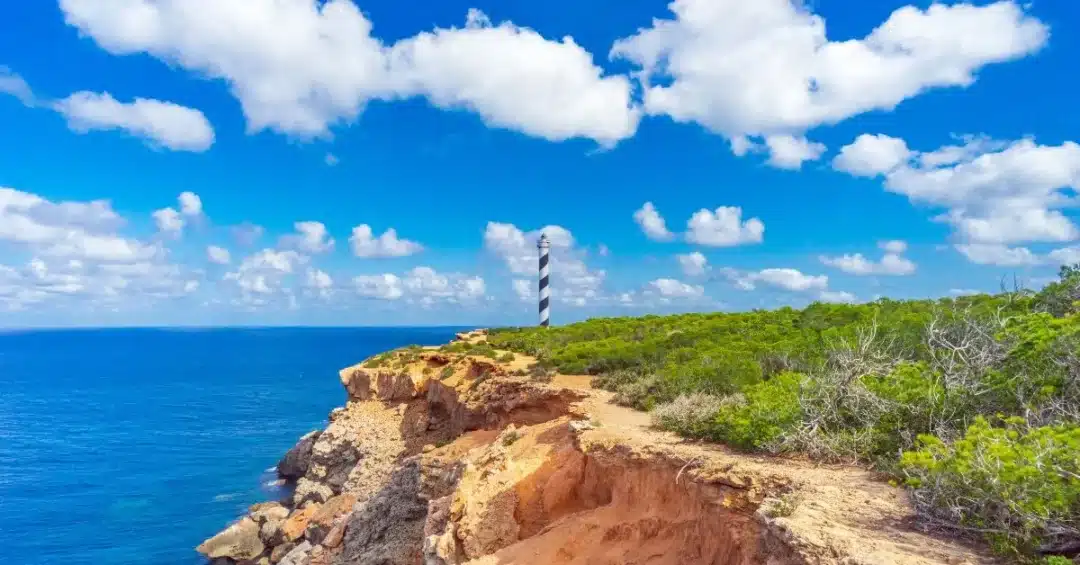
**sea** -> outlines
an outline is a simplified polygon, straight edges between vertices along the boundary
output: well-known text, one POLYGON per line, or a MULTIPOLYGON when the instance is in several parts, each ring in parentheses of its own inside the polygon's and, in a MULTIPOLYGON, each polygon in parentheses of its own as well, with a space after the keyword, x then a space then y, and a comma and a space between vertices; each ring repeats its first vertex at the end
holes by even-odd
POLYGON ((326 426, 328 412, 346 401, 337 371, 378 352, 410 344, 433 345, 448 341, 460 328, 262 328, 258 329, 130 329, 11 331, 0 333, 0 563, 7 565, 195 565, 205 563, 193 548, 241 515, 250 504, 283 496, 272 467, 302 434, 326 426))

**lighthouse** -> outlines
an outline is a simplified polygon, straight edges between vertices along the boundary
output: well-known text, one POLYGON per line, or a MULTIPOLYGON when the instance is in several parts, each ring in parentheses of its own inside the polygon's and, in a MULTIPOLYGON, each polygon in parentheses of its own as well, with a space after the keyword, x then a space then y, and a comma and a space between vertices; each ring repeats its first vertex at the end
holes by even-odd
POLYGON ((543 327, 549 326, 550 312, 549 266, 549 255, 550 243, 545 233, 541 235, 537 245, 539 252, 539 325, 543 327))

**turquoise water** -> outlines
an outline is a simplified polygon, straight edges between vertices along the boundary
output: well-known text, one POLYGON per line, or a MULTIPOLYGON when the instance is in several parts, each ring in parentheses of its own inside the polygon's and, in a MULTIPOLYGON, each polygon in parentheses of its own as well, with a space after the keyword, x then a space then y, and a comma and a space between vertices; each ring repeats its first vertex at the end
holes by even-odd
POLYGON ((436 344, 448 341, 459 328, 276 328, 270 329, 161 330, 145 329, 54 331, 0 334, 0 533, 0 561, 6 565, 127 565, 132 564, 193 565, 203 562, 192 548, 242 513, 249 504, 278 496, 271 468, 300 435, 325 425, 327 412, 346 401, 336 371, 370 355, 411 343, 436 344))

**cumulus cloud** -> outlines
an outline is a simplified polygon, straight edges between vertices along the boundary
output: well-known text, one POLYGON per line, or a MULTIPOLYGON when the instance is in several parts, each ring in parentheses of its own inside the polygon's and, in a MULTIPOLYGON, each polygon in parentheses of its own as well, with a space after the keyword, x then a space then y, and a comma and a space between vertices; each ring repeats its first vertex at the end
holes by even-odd
POLYGON ((699 285, 691 285, 677 280, 666 278, 661 278, 648 283, 648 289, 656 293, 665 298, 673 298, 694 299, 704 297, 704 288, 699 285))
POLYGON ((970 244, 959 244, 954 247, 972 263, 979 264, 1012 267, 1037 265, 1041 262, 1040 258, 1026 247, 1011 247, 999 244, 992 244, 972 243, 970 244))
POLYGON ((674 238, 674 234, 667 229, 665 220, 656 209, 652 202, 646 202, 642 207, 634 213, 633 218, 648 238, 655 241, 670 241, 674 238))
POLYGON ((825 20, 800 3, 787 0, 675 0, 668 6, 674 15, 668 19, 655 19, 651 26, 615 43, 610 55, 630 62, 640 69, 646 113, 668 116, 679 122, 694 122, 734 140, 745 135, 797 134, 822 124, 831 124, 871 110, 890 110, 905 100, 932 88, 969 86, 980 68, 1032 54, 1048 42, 1049 29, 1016 2, 1005 0, 983 6, 934 4, 925 9, 903 6, 863 39, 832 41, 827 37, 825 20))
POLYGON ((701 252, 691 252, 693 253, 677 255, 677 260, 681 267, 684 274, 691 277, 703 275, 708 269, 708 264, 707 259, 701 252))
POLYGON ((525 301, 532 301, 536 296, 533 290, 533 282, 528 280, 520 279, 516 279, 512 281, 512 288, 520 300, 525 301))
POLYGON ((395 228, 388 228, 382 235, 376 237, 371 227, 365 223, 353 228, 349 241, 354 255, 361 258, 382 258, 411 256, 420 252, 424 249, 419 243, 405 239, 399 239, 395 228))
POLYGON ((301 221, 294 224, 295 233, 286 235, 281 238, 281 246, 315 254, 325 253, 332 250, 336 241, 330 236, 324 224, 316 221, 301 221))
POLYGON ((456 273, 444 274, 424 265, 410 270, 401 276, 389 273, 377 275, 363 275, 354 277, 353 282, 358 294, 363 297, 384 300, 397 300, 403 298, 407 301, 425 306, 431 306, 439 303, 458 304, 474 303, 486 295, 486 284, 483 278, 456 273))
POLYGON ((557 42, 508 22, 495 25, 482 13, 472 9, 463 28, 436 29, 387 44, 372 35, 372 24, 351 0, 281 2, 273 0, 126 0, 105 5, 95 0, 60 0, 66 20, 113 54, 145 53, 200 75, 224 80, 240 102, 252 132, 267 128, 304 137, 329 135, 330 125, 355 119, 369 100, 422 96, 439 108, 462 108, 476 113, 490 126, 511 129, 550 140, 590 138, 606 146, 635 133, 640 112, 631 101, 631 82, 622 75, 605 75, 589 53, 568 37, 557 42))
POLYGON ((203 207, 201 199, 198 195, 189 191, 179 194, 178 201, 180 205, 180 211, 183 215, 195 217, 203 215, 203 207))
POLYGON ((849 173, 854 176, 871 177, 891 171, 909 160, 913 154, 903 140, 884 135, 861 134, 853 143, 843 147, 833 161, 833 167, 837 170, 849 173))
POLYGON ((913 274, 917 267, 913 262, 901 255, 908 249, 906 242, 895 240, 880 242, 879 247, 886 252, 879 261, 869 260, 860 253, 843 255, 838 257, 820 256, 819 259, 823 264, 837 268, 844 272, 858 276, 877 275, 903 276, 913 274))
POLYGON ((285 280, 295 273, 299 267, 308 261, 307 257, 291 250, 282 251, 266 248, 243 259, 236 269, 223 275, 223 280, 234 282, 239 290, 242 303, 259 304, 263 299, 259 295, 270 295, 282 292, 285 280))
POLYGON ((758 283, 788 291, 799 292, 814 290, 825 291, 828 286, 828 277, 824 275, 813 276, 804 274, 800 270, 789 268, 770 268, 759 271, 745 273, 726 268, 721 272, 738 287, 743 290, 756 290, 758 283))
POLYGON ((85 202, 68 201, 54 202, 31 193, 0 187, 0 240, 27 247, 33 252, 47 256, 83 260, 118 262, 145 261, 159 256, 162 251, 158 246, 143 243, 138 240, 121 236, 117 230, 124 222, 107 201, 100 200, 85 202))
POLYGON ((804 162, 818 160, 827 148, 823 144, 809 141, 804 137, 799 137, 787 134, 769 135, 765 139, 765 145, 770 153, 769 164, 782 169, 799 170, 804 162))
POLYGON ((70 129, 78 133, 85 133, 96 130, 121 130, 154 146, 179 151, 203 152, 210 148, 214 141, 214 131, 208 120, 200 111, 173 103, 150 99, 136 98, 130 103, 119 102, 108 93, 96 93, 81 91, 55 103, 54 108, 66 118, 70 129))
POLYGON ((208 246, 207 251, 207 257, 210 262, 221 265, 229 264, 231 260, 231 254, 227 249, 216 246, 208 246))
POLYGON ((1034 257, 1017 250, 1007 251, 1010 245, 1028 242, 1065 242, 1080 238, 1080 230, 1058 210, 1072 203, 1071 195, 1080 185, 1080 145, 1070 141, 1056 146, 1039 145, 1032 139, 1004 142, 978 137, 964 137, 962 145, 950 145, 928 152, 911 151, 903 140, 881 135, 863 136, 842 150, 834 165, 843 170, 863 176, 883 175, 886 190, 906 196, 914 203, 946 210, 936 219, 952 226, 963 247, 960 251, 975 262, 987 262, 992 255, 1009 264, 1030 263, 1034 257))
POLYGON ((306 272, 305 287, 310 294, 326 299, 330 297, 334 283, 332 277, 324 271, 314 268, 308 268, 306 272))
POLYGON ((387 273, 379 275, 361 275, 353 278, 353 283, 359 296, 363 297, 384 300, 396 300, 402 297, 404 293, 402 282, 400 278, 396 275, 387 273))
POLYGON ((716 247, 727 247, 748 244, 762 243, 765 226, 757 217, 742 221, 742 209, 738 207, 720 207, 713 211, 702 209, 695 213, 688 222, 687 242, 716 247))
POLYGON ((166 208, 153 211, 152 216, 159 232, 177 236, 183 229, 185 222, 179 212, 172 208, 166 208))

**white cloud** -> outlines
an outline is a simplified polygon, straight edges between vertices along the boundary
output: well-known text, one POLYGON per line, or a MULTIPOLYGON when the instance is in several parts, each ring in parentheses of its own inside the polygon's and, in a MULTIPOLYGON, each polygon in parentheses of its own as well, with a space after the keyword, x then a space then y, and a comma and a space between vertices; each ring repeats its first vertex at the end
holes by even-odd
POLYGON ((197 194, 188 191, 180 194, 178 198, 181 213, 187 216, 201 216, 203 212, 203 207, 201 199, 197 194))
POLYGON ((825 291, 828 286, 828 277, 824 275, 815 276, 804 274, 798 270, 790 268, 770 268, 755 272, 743 273, 730 269, 724 269, 720 271, 739 288, 743 290, 754 290, 759 283, 793 292, 802 292, 812 290, 825 291))
POLYGON ((908 249, 908 245, 905 241, 899 240, 890 240, 878 243, 880 248, 888 253, 895 254, 903 254, 908 249))
MULTIPOLYGON (((906 196, 913 202, 947 210, 937 220, 952 225, 961 243, 974 245, 968 257, 985 257, 988 252, 1004 257, 1001 252, 1007 245, 1028 242, 1064 242, 1080 238, 1080 229, 1057 209, 1072 204, 1071 193, 1080 187, 1080 145, 1070 141, 1057 146, 1037 145, 1032 138, 1003 143, 982 137, 965 137, 962 145, 945 146, 935 151, 922 153, 909 150, 902 140, 879 135, 874 137, 874 145, 904 147, 902 159, 883 158, 872 164, 852 165, 846 162, 838 168, 863 175, 884 174, 886 190, 906 196)), ((865 150, 867 136, 861 136, 856 142, 842 149, 841 156, 848 152, 860 153, 865 150)), ((1002 258, 1007 262, 1032 260, 1021 252, 1006 252, 1012 259, 1002 258)))
POLYGON ((798 137, 787 134, 769 135, 765 139, 765 144, 770 154, 769 163, 775 167, 784 169, 799 170, 804 162, 817 160, 826 151, 826 146, 820 143, 812 142, 803 137, 798 137))
POLYGON ((851 293, 843 291, 822 291, 818 297, 820 301, 830 303, 852 303, 857 302, 857 297, 851 293))
POLYGON ((358 294, 364 297, 385 300, 396 300, 404 297, 408 302, 429 306, 439 303, 460 304, 474 303, 486 295, 486 283, 482 277, 462 275, 458 273, 442 274, 429 267, 421 266, 412 269, 400 277, 389 273, 378 275, 363 275, 354 277, 353 282, 358 294))
POLYGON ((975 243, 973 244, 959 244, 954 247, 972 262, 978 264, 1013 267, 1035 265, 1042 261, 1026 247, 1010 247, 998 244, 987 244, 975 243))
POLYGON ((633 218, 648 238, 655 241, 671 241, 675 236, 667 229, 665 220, 659 213, 651 202, 646 202, 642 207, 634 213, 633 218))
POLYGON ((622 75, 606 75, 593 61, 592 55, 567 36, 560 41, 547 40, 534 31, 506 22, 494 26, 480 11, 470 10, 465 28, 439 29, 400 41, 389 50, 391 80, 398 95, 422 95, 440 108, 464 108, 477 112, 488 126, 510 129, 553 141, 578 137, 589 138, 608 146, 635 133, 640 113, 632 104, 630 81, 622 75))
POLYGON ((317 254, 325 253, 333 249, 336 240, 331 238, 325 225, 316 221, 303 221, 294 223, 296 233, 283 236, 280 243, 284 247, 297 249, 308 253, 317 254))
POLYGON ((77 202, 73 201, 53 202, 31 193, 0 187, 0 240, 27 247, 32 251, 47 256, 82 260, 132 262, 152 259, 162 253, 159 247, 121 236, 116 231, 124 222, 107 201, 77 202))
POLYGON ((0 94, 8 94, 14 96, 27 106, 33 106, 35 103, 35 98, 31 88, 25 80, 6 66, 0 65, 0 94))
POLYGON ((675 0, 669 5, 674 17, 654 20, 652 26, 614 44, 611 55, 639 65, 644 86, 644 108, 649 114, 669 116, 680 122, 693 122, 734 139, 741 135, 797 134, 822 124, 831 124, 871 110, 890 110, 901 102, 932 88, 972 85, 978 70, 986 65, 1020 58, 1041 48, 1047 41, 1049 29, 1014 2, 1006 0, 983 6, 934 4, 924 10, 908 5, 893 12, 889 18, 863 39, 829 41, 824 20, 799 3, 788 0, 675 0))
POLYGON ((1068 247, 1056 249, 1048 253, 1048 258, 1053 262, 1065 265, 1071 265, 1080 263, 1080 247, 1076 246, 1072 246, 1068 247))
POLYGON ((395 275, 387 273, 380 275, 362 275, 354 277, 353 282, 358 294, 363 297, 385 300, 396 300, 401 298, 404 294, 401 279, 395 275))
POLYGON ((650 282, 648 288, 663 297, 668 298, 684 298, 688 299, 701 298, 704 294, 704 288, 699 285, 690 285, 674 279, 661 278, 650 282))
POLYGON ((245 258, 235 270, 224 275, 223 280, 234 281, 240 291, 242 302, 250 304, 261 304, 263 299, 257 296, 275 294, 282 291, 285 280, 295 273, 300 265, 307 263, 308 257, 291 250, 283 251, 267 248, 245 258))
POLYGON ((708 270, 708 264, 707 259, 701 252, 691 252, 693 253, 677 255, 677 259, 681 267, 684 274, 691 277, 703 275, 708 270))
POLYGON ((837 268, 847 273, 860 276, 871 275, 882 275, 903 276, 913 274, 917 267, 913 262, 901 255, 907 248, 906 242, 895 240, 882 242, 878 245, 886 252, 881 260, 876 262, 869 260, 859 253, 853 254, 846 254, 838 257, 820 256, 819 259, 823 264, 837 268))
POLYGON ((533 282, 528 280, 520 279, 516 279, 512 281, 512 286, 515 293, 521 301, 530 301, 535 298, 535 294, 533 290, 533 282))
POLYGON ((742 222, 742 209, 738 207, 718 207, 714 213, 704 208, 695 213, 688 222, 687 241, 703 245, 718 247, 725 247, 758 243, 762 243, 765 226, 762 221, 757 218, 752 218, 742 222))
POLYGON ((163 233, 174 235, 178 235, 182 230, 185 224, 184 220, 179 212, 172 208, 165 208, 154 211, 152 215, 158 230, 163 233))
POLYGON ((94 0, 60 0, 67 21, 113 54, 145 53, 203 76, 225 80, 242 106, 251 132, 268 128, 304 137, 329 135, 330 125, 355 119, 369 100, 422 96, 440 108, 465 108, 478 114, 490 126, 506 128, 553 140, 582 137, 607 145, 634 134, 640 112, 632 106, 630 81, 622 75, 605 76, 590 54, 569 38, 549 41, 533 31, 505 23, 493 26, 480 11, 470 10, 465 28, 442 29, 407 37, 390 46, 372 36, 372 24, 350 0, 126 0, 104 4, 94 0))
POLYGON ((229 264, 231 260, 231 254, 227 249, 216 246, 208 246, 207 251, 207 256, 210 262, 221 265, 229 264))
POLYGON ((214 141, 214 131, 208 120, 200 111, 172 103, 152 99, 136 98, 130 103, 119 102, 107 93, 96 93, 81 91, 55 103, 55 109, 66 117, 70 129, 81 134, 95 130, 122 130, 156 147, 163 147, 171 150, 201 152, 210 148, 214 141))
POLYGON ((909 160, 912 155, 911 151, 903 140, 883 135, 861 134, 853 143, 843 147, 840 152, 833 160, 833 167, 837 170, 849 173, 854 176, 874 177, 892 170, 909 160))
POLYGON ((365 223, 353 228, 349 241, 354 255, 361 258, 381 258, 410 256, 420 252, 425 248, 418 243, 405 239, 399 239, 396 230, 392 228, 387 229, 382 235, 375 237, 371 227, 365 223))
POLYGON ((332 277, 327 273, 319 269, 312 268, 308 268, 306 274, 305 287, 312 293, 320 297, 325 299, 330 297, 334 283, 332 277))

